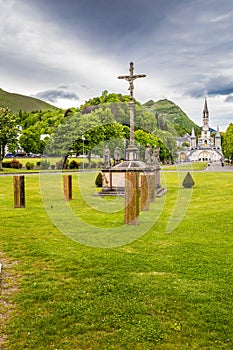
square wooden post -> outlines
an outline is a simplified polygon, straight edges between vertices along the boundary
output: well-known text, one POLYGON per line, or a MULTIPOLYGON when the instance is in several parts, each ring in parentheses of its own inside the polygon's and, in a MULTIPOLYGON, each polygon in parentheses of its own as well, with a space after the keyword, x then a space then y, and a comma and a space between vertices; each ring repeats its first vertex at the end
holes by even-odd
POLYGON ((139 173, 135 172, 126 172, 125 175, 125 210, 124 223, 130 225, 135 225, 133 226, 139 225, 139 173))
POLYGON ((72 175, 64 175, 64 199, 67 201, 72 200, 72 175))
POLYGON ((149 209, 150 200, 149 195, 149 187, 147 174, 141 174, 141 210, 144 211, 148 211, 149 209))
POLYGON ((25 208, 25 187, 24 176, 14 176, 14 207, 17 208, 25 208))

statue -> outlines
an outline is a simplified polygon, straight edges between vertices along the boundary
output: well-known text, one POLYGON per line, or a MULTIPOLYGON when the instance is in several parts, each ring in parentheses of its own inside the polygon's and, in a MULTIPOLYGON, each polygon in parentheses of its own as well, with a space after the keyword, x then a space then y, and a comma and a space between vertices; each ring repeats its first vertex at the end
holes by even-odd
POLYGON ((110 151, 107 145, 106 145, 104 149, 103 156, 104 164, 104 168, 110 167, 110 151))
POLYGON ((147 165, 151 165, 152 155, 152 150, 149 144, 147 144, 145 152, 145 162, 147 165))
POLYGON ((109 181, 107 179, 106 174, 102 173, 102 187, 108 187, 109 181))
POLYGON ((160 161, 159 156, 160 148, 156 146, 155 145, 153 152, 153 164, 155 165, 159 165, 160 161))
POLYGON ((115 165, 118 164, 119 164, 120 160, 120 152, 121 154, 120 149, 119 147, 116 147, 114 153, 114 161, 115 165))

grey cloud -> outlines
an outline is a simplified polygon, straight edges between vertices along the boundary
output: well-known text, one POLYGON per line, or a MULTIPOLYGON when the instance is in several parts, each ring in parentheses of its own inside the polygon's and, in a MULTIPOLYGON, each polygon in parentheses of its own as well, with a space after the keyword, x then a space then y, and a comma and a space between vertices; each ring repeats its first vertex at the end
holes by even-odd
POLYGON ((75 92, 67 90, 67 87, 63 88, 59 87, 61 88, 45 90, 37 93, 35 96, 36 97, 43 100, 50 102, 55 103, 60 99, 64 99, 76 101, 80 99, 79 98, 77 94, 75 92))
POLYGON ((58 89, 68 89, 68 86, 64 85, 62 85, 57 88, 58 89))
POLYGON ((217 96, 225 96, 230 95, 233 91, 233 79, 228 79, 230 78, 222 75, 221 76, 217 76, 213 78, 208 78, 201 80, 202 81, 192 83, 186 90, 185 92, 192 97, 193 97, 197 98, 206 96, 206 95, 214 97, 217 96))
MULTIPOLYGON (((197 98, 205 96, 221 96, 229 103, 233 95, 233 78, 231 74, 233 43, 232 39, 233 25, 233 7, 232 0, 209 0, 205 1, 185 0, 130 0, 126 1, 104 0, 68 0, 64 1, 50 0, 17 0, 18 8, 0 14, 2 20, 7 19, 4 34, 0 38, 0 73, 2 81, 9 80, 13 84, 17 81, 34 91, 44 90, 36 95, 53 103, 60 98, 79 98, 70 86, 79 86, 80 100, 85 100, 105 89, 116 91, 120 86, 114 77, 127 71, 127 65, 131 60, 135 62, 135 71, 148 74, 146 89, 141 89, 141 84, 137 83, 136 97, 140 100, 150 97, 154 99, 172 96, 177 96, 186 99, 187 95, 193 97, 193 103, 188 108, 192 110, 197 102, 197 98), (21 28, 23 35, 19 32, 21 40, 17 45, 16 35, 12 30, 27 24, 26 18, 31 18, 31 32, 25 27, 21 28), (59 88, 45 91, 51 85, 59 88), (59 48, 52 43, 59 42, 59 48), (106 65, 108 61, 111 69, 106 65), (98 78, 102 75, 103 79, 98 78)), ((232 106, 226 103, 219 116, 232 106)))
POLYGON ((213 96, 220 95, 228 95, 232 93, 233 91, 233 79, 229 79, 228 77, 224 76, 217 76, 217 77, 210 79, 207 85, 207 88, 208 94, 213 96))
POLYGON ((233 95, 230 95, 226 97, 225 102, 230 103, 232 103, 233 101, 233 95))

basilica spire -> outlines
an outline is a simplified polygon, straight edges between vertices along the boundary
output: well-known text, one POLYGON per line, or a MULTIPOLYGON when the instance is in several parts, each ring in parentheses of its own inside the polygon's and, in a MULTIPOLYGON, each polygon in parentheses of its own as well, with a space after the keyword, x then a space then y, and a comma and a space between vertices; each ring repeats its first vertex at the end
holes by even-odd
POLYGON ((208 127, 209 125, 209 113, 207 105, 207 98, 205 98, 203 113, 203 126, 204 126, 208 127))
POLYGON ((216 137, 222 137, 220 136, 219 125, 217 125, 217 126, 216 137))

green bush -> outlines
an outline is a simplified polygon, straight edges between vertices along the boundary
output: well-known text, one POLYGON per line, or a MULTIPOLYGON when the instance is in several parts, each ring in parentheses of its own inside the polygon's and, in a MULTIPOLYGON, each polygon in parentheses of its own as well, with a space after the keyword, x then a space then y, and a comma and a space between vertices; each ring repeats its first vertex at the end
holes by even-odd
POLYGON ((49 168, 50 166, 50 162, 46 160, 41 160, 40 165, 41 169, 43 169, 44 170, 49 168))
POLYGON ((10 162, 11 167, 10 165, 10 167, 16 169, 22 169, 22 165, 23 166, 18 160, 14 159, 10 162))
POLYGON ((187 188, 191 188, 193 187, 195 183, 190 173, 191 172, 188 172, 185 177, 183 181, 183 187, 187 188))
POLYGON ((6 162, 2 162, 2 167, 5 168, 11 168, 11 162, 9 161, 4 161, 6 162))
POLYGON ((98 187, 102 187, 102 174, 100 171, 97 176, 95 181, 95 185, 98 187))
POLYGON ((60 161, 56 162, 56 169, 62 169, 63 167, 63 162, 64 164, 63 160, 58 160, 60 161))
POLYGON ((79 165, 77 161, 73 160, 72 160, 69 165, 69 168, 72 169, 78 169, 79 167, 79 165))
POLYGON ((34 163, 28 162, 25 164, 26 169, 28 170, 32 170, 34 167, 34 163))

